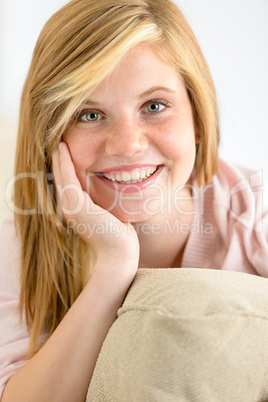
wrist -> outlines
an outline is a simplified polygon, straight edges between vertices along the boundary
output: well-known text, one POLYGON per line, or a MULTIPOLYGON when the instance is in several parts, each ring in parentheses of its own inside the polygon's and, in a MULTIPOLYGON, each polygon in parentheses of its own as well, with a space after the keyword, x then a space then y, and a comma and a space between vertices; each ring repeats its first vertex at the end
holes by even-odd
POLYGON ((125 259, 116 254, 117 255, 110 255, 108 256, 106 255, 98 257, 92 274, 91 279, 98 281, 105 287, 118 286, 128 287, 134 278, 136 274, 138 267, 138 258, 132 259, 125 259))

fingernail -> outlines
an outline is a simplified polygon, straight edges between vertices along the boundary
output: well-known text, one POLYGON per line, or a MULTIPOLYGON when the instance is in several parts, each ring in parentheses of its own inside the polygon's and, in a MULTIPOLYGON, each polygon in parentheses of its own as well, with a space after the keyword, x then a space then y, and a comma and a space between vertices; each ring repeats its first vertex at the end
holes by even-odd
POLYGON ((62 143, 60 142, 58 147, 59 149, 60 152, 62 148, 62 143))

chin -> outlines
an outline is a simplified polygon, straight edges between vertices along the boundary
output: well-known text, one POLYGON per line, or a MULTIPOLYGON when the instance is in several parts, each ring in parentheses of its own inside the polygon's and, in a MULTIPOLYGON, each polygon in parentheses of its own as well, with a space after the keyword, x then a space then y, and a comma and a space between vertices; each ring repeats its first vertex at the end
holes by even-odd
POLYGON ((163 211, 163 200, 161 196, 154 191, 150 191, 145 196, 143 195, 141 199, 139 194, 135 194, 129 195, 126 199, 122 198, 112 199, 108 197, 98 197, 98 194, 96 197, 92 196, 92 200, 98 205, 105 210, 110 213, 122 222, 131 222, 131 223, 147 221, 154 216, 161 214, 163 211))
POLYGON ((127 211, 127 212, 122 210, 118 208, 112 209, 114 210, 109 211, 110 213, 122 222, 127 223, 135 223, 148 221, 148 219, 150 219, 152 215, 146 214, 145 212, 139 211, 127 211))

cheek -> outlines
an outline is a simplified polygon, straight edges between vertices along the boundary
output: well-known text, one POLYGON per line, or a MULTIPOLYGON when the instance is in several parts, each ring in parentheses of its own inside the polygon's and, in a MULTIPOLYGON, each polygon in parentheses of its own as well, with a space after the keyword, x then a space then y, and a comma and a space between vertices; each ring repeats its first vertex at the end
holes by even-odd
POLYGON ((182 119, 179 121, 174 120, 171 124, 166 124, 161 127, 159 127, 157 135, 158 141, 158 146, 161 150, 164 155, 170 160, 173 165, 177 160, 182 161, 185 159, 192 159, 193 155, 195 155, 195 136, 193 124, 191 119, 182 119))
POLYGON ((87 135, 83 135, 74 132, 70 132, 63 136, 63 140, 68 146, 70 153, 78 178, 83 186, 83 184, 86 179, 86 171, 90 169, 90 168, 96 161, 98 157, 99 153, 100 145, 95 141, 87 135))

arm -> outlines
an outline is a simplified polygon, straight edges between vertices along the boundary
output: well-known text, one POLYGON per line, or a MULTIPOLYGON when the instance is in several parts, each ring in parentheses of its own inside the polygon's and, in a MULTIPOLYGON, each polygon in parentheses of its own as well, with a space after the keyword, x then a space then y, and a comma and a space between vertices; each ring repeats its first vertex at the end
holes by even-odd
MULTIPOLYGON (((96 264, 97 269, 93 274, 91 279, 56 330, 40 351, 13 376, 6 385, 3 397, 3 402, 20 400, 24 401, 84 401, 88 387, 100 349, 106 335, 116 316, 117 310, 121 305, 129 285, 127 281, 101 274, 110 262, 103 261, 96 264)), ((124 268, 118 262, 117 269, 124 268)))
MULTIPOLYGON (((138 243, 134 231, 130 233, 126 230, 121 239, 114 244, 112 235, 108 233, 101 237, 92 235, 90 240, 97 255, 97 261, 91 278, 56 330, 36 355, 12 376, 5 388, 2 399, 3 402, 18 400, 27 402, 36 401, 85 401, 87 390, 101 346, 109 329, 116 318, 116 314, 135 275, 138 265, 138 259, 139 253, 137 247, 138 243)), ((72 183, 76 180, 74 170, 65 143, 60 158, 58 150, 53 160, 56 182, 61 184, 72 183)), ((79 216, 74 217, 77 222, 94 219, 94 216, 87 216, 81 212, 79 216)), ((72 200, 66 194, 64 202, 67 210, 72 200)), ((107 215, 104 210, 104 215, 100 215, 95 219, 106 219, 107 215)), ((87 202, 92 202, 86 193, 82 192, 87 202)), ((126 225, 118 220, 117 225, 126 225)), ((113 216, 109 218, 116 220, 113 216)))

